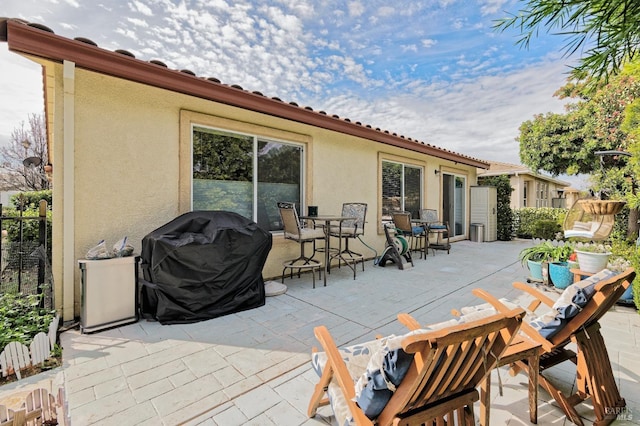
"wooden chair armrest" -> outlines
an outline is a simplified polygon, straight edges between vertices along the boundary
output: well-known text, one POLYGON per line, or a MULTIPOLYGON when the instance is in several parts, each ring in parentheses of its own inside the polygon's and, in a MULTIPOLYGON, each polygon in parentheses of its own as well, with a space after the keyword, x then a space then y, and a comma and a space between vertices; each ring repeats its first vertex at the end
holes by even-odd
POLYGON ((554 349, 554 345, 550 341, 546 339, 535 329, 527 322, 523 321, 520 330, 528 337, 535 342, 540 344, 545 352, 550 352, 554 349))
POLYGON ((406 313, 400 313, 397 317, 400 323, 401 323, 405 326, 411 331, 416 330, 421 328, 421 326, 417 320, 416 320, 410 315, 406 313))
MULTIPOLYGON (((535 303, 535 307, 532 309, 530 308, 531 311, 535 311, 539 304, 541 302, 549 307, 553 306, 555 302, 550 298, 534 288, 524 283, 520 282, 513 283, 513 287, 522 291, 530 295, 536 299, 537 303, 535 303)), ((532 305, 534 304, 532 301, 532 305)))
MULTIPOLYGON (((541 334, 525 321, 524 320, 521 325, 520 330, 534 341, 542 345, 542 346, 546 351, 550 351, 553 347, 552 343, 540 335, 541 334)), ((498 312, 506 313, 510 311, 510 309, 494 296, 482 289, 475 289, 471 292, 476 296, 481 298, 492 305, 498 312)))
POLYGON ((363 411, 359 408, 354 400, 355 394, 354 383, 333 339, 325 326, 319 326, 314 328, 314 333, 327 356, 327 363, 324 369, 331 368, 334 374, 334 378, 342 391, 351 413, 353 416, 356 424, 369 425, 373 426, 371 420, 367 418, 363 411))
POLYGON ((480 288, 472 289, 472 294, 486 301, 500 313, 506 313, 512 310, 504 304, 497 298, 486 291, 480 288))

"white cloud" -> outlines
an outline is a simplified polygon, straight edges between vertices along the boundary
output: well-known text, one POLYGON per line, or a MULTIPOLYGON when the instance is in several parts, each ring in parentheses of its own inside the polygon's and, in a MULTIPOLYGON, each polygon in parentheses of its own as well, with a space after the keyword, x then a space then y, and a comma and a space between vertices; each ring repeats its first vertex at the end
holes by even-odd
POLYGON ((379 16, 386 17, 394 15, 396 9, 392 7, 388 6, 379 7, 377 11, 379 16))
POLYGON ((355 17, 361 16, 364 12, 365 10, 365 6, 359 1, 351 1, 353 2, 349 2, 348 7, 350 16, 355 17))
POLYGON ((483 16, 494 14, 501 11, 503 7, 507 0, 485 0, 480 9, 483 16))
POLYGON ((431 39, 422 39, 421 42, 422 46, 428 49, 429 48, 430 48, 437 44, 437 40, 431 39))
MULTIPOLYGON (((533 54, 511 49, 512 40, 506 35, 472 29, 490 27, 490 21, 479 16, 505 4, 503 0, 482 0, 475 2, 448 0, 394 4, 356 0, 319 2, 312 0, 130 0, 96 5, 68 6, 65 2, 47 4, 48 9, 32 7, 42 0, 8 0, 7 16, 16 16, 26 10, 37 10, 43 16, 26 15, 25 19, 45 23, 58 34, 70 37, 83 36, 92 39, 105 48, 130 50, 141 60, 159 59, 174 69, 190 69, 200 76, 215 77, 228 84, 239 84, 244 88, 347 117, 465 154, 490 159, 517 161, 517 144, 513 141, 520 123, 558 103, 550 95, 565 81, 562 67, 525 67, 539 60, 533 54)), ((0 95, 21 96, 11 88, 1 90, 0 95)), ((32 88, 42 91, 40 74, 32 88)))
POLYGON ((134 0, 129 3, 129 6, 132 11, 137 12, 149 17, 153 16, 153 13, 150 7, 140 1, 134 0))
POLYGON ((0 62, 2 66, 0 70, 0 92, 4 106, 0 115, 0 145, 6 144, 10 139, 11 132, 22 122, 26 122, 30 113, 40 114, 44 112, 44 103, 42 90, 43 84, 41 66, 15 53, 8 51, 6 43, 0 43, 0 62))
POLYGON ((458 18, 453 20, 452 25, 451 25, 454 30, 459 30, 463 28, 464 26, 465 20, 463 19, 458 18))
POLYGON ((127 21, 131 23, 131 24, 135 26, 144 28, 148 28, 149 25, 148 25, 147 21, 141 19, 133 18, 127 18, 127 21))
POLYGON ((456 83, 439 83, 413 82, 403 90, 380 93, 377 97, 365 99, 352 94, 338 96, 320 101, 325 109, 355 121, 359 121, 460 153, 485 160, 519 163, 519 147, 515 139, 519 135, 518 128, 522 122, 532 119, 535 114, 548 111, 564 112, 564 102, 553 98, 553 94, 564 82, 566 69, 561 61, 543 63, 506 74, 487 76, 456 83))

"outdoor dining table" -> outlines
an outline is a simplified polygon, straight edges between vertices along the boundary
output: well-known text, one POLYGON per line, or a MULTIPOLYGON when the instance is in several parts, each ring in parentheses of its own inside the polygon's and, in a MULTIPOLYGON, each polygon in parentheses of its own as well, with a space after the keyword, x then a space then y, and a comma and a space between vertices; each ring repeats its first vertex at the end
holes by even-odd
POLYGON ((306 215, 308 216, 300 216, 300 219, 314 221, 314 225, 316 221, 324 222, 325 242, 324 253, 325 251, 324 274, 324 284, 326 287, 326 279, 327 275, 330 271, 330 259, 337 257, 345 262, 346 265, 353 270, 355 280, 356 272, 355 264, 350 264, 342 255, 342 223, 345 221, 358 219, 356 217, 333 215, 318 215, 312 216, 306 215), (339 243, 336 255, 330 257, 330 227, 332 223, 339 223, 339 243))

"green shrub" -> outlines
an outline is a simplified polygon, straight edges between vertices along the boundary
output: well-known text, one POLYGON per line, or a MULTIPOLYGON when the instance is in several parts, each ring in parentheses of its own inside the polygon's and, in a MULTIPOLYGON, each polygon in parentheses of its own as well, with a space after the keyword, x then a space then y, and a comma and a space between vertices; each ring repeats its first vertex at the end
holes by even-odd
POLYGON ((13 195, 10 200, 16 210, 20 205, 20 198, 22 198, 24 206, 27 209, 38 210, 40 201, 45 200, 50 210, 52 203, 52 190, 43 190, 41 191, 36 191, 24 192, 17 194, 13 195))
MULTIPOLYGON (((640 271, 640 255, 639 248, 635 246, 635 242, 629 242, 623 239, 616 239, 612 241, 611 247, 611 251, 614 256, 619 256, 629 261, 636 272, 640 271)), ((634 303, 640 314, 640 278, 637 278, 632 282, 634 303)))
POLYGON ((49 325, 54 318, 56 313, 55 310, 48 310, 40 307, 41 296, 37 295, 24 295, 16 293, 5 293, 0 296, 0 353, 8 343, 15 341, 27 345, 31 342, 34 336, 39 332, 47 333, 49 325))
MULTIPOLYGON (((11 197, 11 201, 17 207, 13 208, 3 208, 2 212, 5 217, 19 217, 21 212, 18 210, 20 196, 22 196, 24 204, 23 217, 39 217, 39 204, 41 199, 47 201, 46 221, 47 243, 47 249, 48 259, 51 261, 52 233, 51 190, 39 191, 27 192, 15 195, 11 197)), ((7 231, 7 243, 16 242, 20 241, 20 222, 22 222, 23 241, 39 242, 39 230, 40 220, 3 220, 3 229, 7 231)))
POLYGON ((534 228, 539 221, 554 221, 561 228, 563 222, 567 212, 567 209, 557 208, 535 208, 528 207, 514 210, 514 222, 515 232, 518 237, 525 238, 533 238, 535 235, 534 228))
POLYGON ((557 233, 562 231, 561 225, 554 220, 540 220, 535 222, 532 228, 532 238, 539 238, 547 240, 551 240, 556 239, 557 233))

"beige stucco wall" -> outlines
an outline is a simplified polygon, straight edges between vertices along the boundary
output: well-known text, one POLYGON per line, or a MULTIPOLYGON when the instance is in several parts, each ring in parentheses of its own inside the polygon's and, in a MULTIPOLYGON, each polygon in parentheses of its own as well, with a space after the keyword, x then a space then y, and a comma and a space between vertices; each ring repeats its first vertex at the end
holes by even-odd
MULTIPOLYGON (((104 238, 110 246, 124 236, 128 236, 136 251, 140 253, 142 237, 189 209, 191 160, 190 123, 198 123, 306 144, 306 204, 318 205, 321 213, 339 214, 343 201, 367 202, 369 206, 364 240, 380 253, 384 246, 384 235, 380 232, 379 179, 381 158, 400 160, 424 166, 424 207, 440 209, 440 174, 434 174, 434 170, 442 170, 466 175, 469 186, 475 184, 475 169, 378 143, 175 93, 82 70, 76 68, 74 81, 73 126, 73 182, 62 181, 65 153, 63 112, 66 105, 56 99, 54 116, 54 171, 54 279, 62 281, 69 278, 63 276, 64 227, 73 226, 74 262, 86 255, 87 250, 104 238), (73 193, 73 224, 65 223, 61 200, 73 193)), ((300 247, 274 233, 273 247, 264 270, 265 278, 280 276, 282 260, 297 256, 300 247)), ((75 292, 75 316, 79 315, 80 291, 80 273, 77 267, 73 277, 75 292)), ((59 98, 65 91, 59 71, 55 73, 56 85, 55 94, 59 98)), ((352 248, 373 258, 374 253, 357 242, 352 248)))
MULTIPOLYGON (((536 207, 536 186, 538 182, 547 184, 548 188, 547 195, 548 207, 552 207, 552 198, 558 198, 558 190, 563 190, 565 186, 556 184, 555 182, 537 178, 527 174, 520 174, 518 175, 510 175, 510 184, 513 189, 510 200, 510 207, 513 209, 519 209, 524 207, 524 188, 528 185, 528 189, 527 193, 528 203, 527 207, 536 207)), ((567 208, 571 207, 571 200, 567 200, 565 207, 567 208)))

